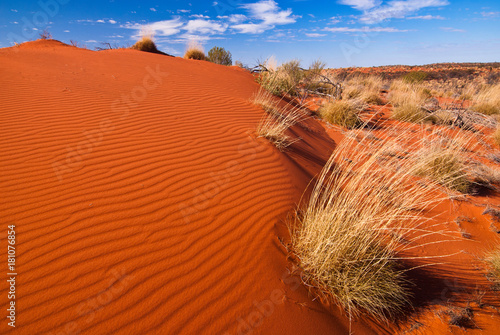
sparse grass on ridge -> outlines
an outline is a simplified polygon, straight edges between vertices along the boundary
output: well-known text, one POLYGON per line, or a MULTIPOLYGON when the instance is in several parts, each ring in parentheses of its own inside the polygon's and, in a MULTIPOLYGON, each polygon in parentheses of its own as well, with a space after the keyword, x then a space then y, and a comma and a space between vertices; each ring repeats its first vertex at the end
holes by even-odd
POLYGON ((419 213, 437 201, 428 195, 433 186, 425 183, 416 183, 409 173, 412 159, 401 159, 383 154, 390 143, 382 142, 377 150, 370 146, 366 138, 358 142, 354 139, 346 137, 339 145, 323 169, 314 187, 309 201, 303 210, 298 213, 296 221, 290 225, 292 250, 303 273, 302 278, 307 285, 315 287, 319 294, 332 298, 351 315, 355 316, 364 311, 383 319, 397 315, 410 301, 410 294, 405 273, 398 262, 403 252, 414 247, 419 238, 411 235, 412 231, 425 230, 419 213))
POLYGON ((298 108, 288 105, 284 107, 280 107, 273 96, 268 92, 261 88, 252 101, 255 104, 261 107, 266 111, 266 115, 261 120, 257 128, 257 133, 258 137, 263 137, 267 139, 277 147, 281 151, 282 151, 299 139, 291 139, 286 133, 287 129, 304 119, 304 113, 298 108))

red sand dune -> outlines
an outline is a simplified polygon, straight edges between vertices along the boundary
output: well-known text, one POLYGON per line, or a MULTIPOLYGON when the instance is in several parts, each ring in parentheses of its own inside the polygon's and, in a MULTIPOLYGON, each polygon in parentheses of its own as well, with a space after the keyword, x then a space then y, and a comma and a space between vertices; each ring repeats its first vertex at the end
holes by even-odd
MULTIPOLYGON (((238 68, 129 50, 89 51, 48 40, 25 43, 17 47, 0 49, 0 71, 3 83, 0 91, 1 153, 1 191, 0 223, 17 225, 17 258, 16 327, 13 331, 4 319, 0 326, 0 333, 35 334, 343 334, 349 331, 349 319, 335 306, 326 307, 312 297, 291 273, 292 267, 278 238, 287 238, 286 218, 295 208, 312 177, 318 173, 342 135, 311 118, 305 127, 296 126, 291 130, 303 139, 289 152, 283 154, 266 141, 255 137, 255 129, 264 112, 249 101, 259 88, 252 75, 238 68)), ((448 254, 467 247, 481 253, 493 244, 494 234, 488 227, 490 220, 480 212, 485 208, 463 203, 459 209, 443 203, 444 221, 466 212, 479 218, 474 224, 464 223, 475 235, 475 241, 454 244, 447 251, 440 244, 423 251, 432 254, 448 254)), ((463 286, 479 283, 486 286, 482 273, 467 273, 474 256, 456 255, 456 268, 444 265, 435 267, 432 271, 445 273, 447 279, 455 277, 451 270, 464 274, 463 286)), ((420 284, 422 300, 463 298, 464 294, 447 291, 443 280, 420 284)), ((357 334, 394 333, 395 325, 385 325, 364 318, 352 322, 352 331, 357 334)), ((450 331, 435 313, 437 308, 429 308, 421 314, 427 325, 421 332, 442 333, 450 331)), ((496 334, 500 323, 492 310, 486 309, 476 317, 486 333, 496 334)), ((0 306, 8 306, 7 295, 1 293, 0 306)), ((500 203, 498 196, 477 201, 500 203)), ((8 292, 7 282, 2 280, 0 292, 8 292)), ((6 247, 6 234, 1 234, 2 248, 6 247)))
MULTIPOLYGON (((56 41, 37 41, 0 50, 0 68, 3 83, 0 92, 1 148, 1 223, 17 225, 18 278, 16 334, 108 334, 227 333, 314 333, 343 332, 349 327, 345 317, 329 315, 318 302, 312 302, 296 278, 288 276, 286 260, 275 231, 298 201, 310 177, 268 143, 255 138, 254 129, 264 113, 248 101, 258 88, 251 75, 243 70, 131 50, 91 51, 70 47, 56 41)), ((0 296, 2 307, 8 304, 6 294, 0 296)), ((2 334, 9 329, 5 321, 0 325, 2 334)), ((0 292, 7 292, 6 282, 2 281, 0 292)), ((2 233, 2 246, 7 240, 2 233)), ((370 329, 360 324, 358 329, 370 329)))

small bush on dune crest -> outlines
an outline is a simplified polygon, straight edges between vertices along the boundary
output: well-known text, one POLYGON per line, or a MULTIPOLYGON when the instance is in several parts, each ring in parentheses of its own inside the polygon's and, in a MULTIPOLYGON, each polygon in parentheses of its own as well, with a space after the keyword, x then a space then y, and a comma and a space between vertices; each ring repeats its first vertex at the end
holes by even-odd
POLYGON ((159 53, 159 51, 156 46, 156 45, 151 37, 145 36, 144 36, 131 47, 133 49, 141 51, 155 53, 159 53))
POLYGON ((296 141, 292 139, 286 134, 286 130, 303 119, 304 116, 301 110, 290 105, 286 105, 285 107, 279 107, 278 103, 273 99, 275 99, 270 93, 263 89, 261 89, 253 99, 252 102, 265 110, 267 114, 262 119, 257 128, 257 133, 258 137, 263 137, 267 139, 277 147, 281 152, 296 141))
POLYGON ((360 127, 363 123, 359 115, 360 111, 359 107, 357 107, 355 103, 351 101, 341 100, 336 100, 326 104, 319 109, 319 113, 322 118, 328 122, 345 127, 349 129, 360 127))
POLYGON ((500 109, 499 107, 489 103, 481 103, 473 106, 471 108, 473 111, 487 115, 491 115, 500 114, 500 109))
POLYGON ((410 237, 412 230, 425 229, 419 221, 419 213, 433 204, 438 199, 432 199, 429 192, 430 186, 414 182, 409 174, 411 160, 384 155, 384 151, 389 144, 384 142, 377 151, 364 139, 359 142, 354 139, 346 138, 338 147, 322 171, 313 189, 311 197, 304 210, 298 213, 296 221, 289 226, 292 240, 292 250, 303 273, 301 277, 307 285, 315 287, 318 294, 332 298, 353 316, 365 311, 380 318, 397 315, 409 303, 410 293, 404 272, 397 261, 405 250, 414 247, 417 238, 410 237))
POLYGON ((187 59, 202 60, 206 60, 206 56, 203 50, 200 46, 194 44, 190 44, 192 45, 189 45, 187 50, 184 55, 184 58, 187 59))

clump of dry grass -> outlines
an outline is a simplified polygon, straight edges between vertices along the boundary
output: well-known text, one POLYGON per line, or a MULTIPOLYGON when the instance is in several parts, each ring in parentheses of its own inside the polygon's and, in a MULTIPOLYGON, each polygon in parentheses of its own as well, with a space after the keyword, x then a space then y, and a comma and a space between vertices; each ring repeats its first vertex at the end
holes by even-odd
POLYGON ((154 53, 159 53, 159 51, 156 46, 151 36, 143 36, 140 40, 135 43, 131 48, 136 50, 154 53))
POLYGON ((271 94, 262 88, 253 99, 252 102, 257 105, 263 108, 267 113, 262 119, 257 128, 257 133, 258 137, 263 137, 267 139, 277 147, 281 151, 282 151, 299 139, 291 139, 286 133, 286 130, 295 124, 303 120, 304 116, 303 112, 299 109, 288 104, 284 107, 280 107, 271 94))
POLYGON ((500 84, 495 84, 493 85, 482 85, 473 96, 473 104, 471 108, 474 111, 482 113, 486 115, 491 115, 500 114, 500 84))
POLYGON ((404 103, 394 107, 392 111, 392 118, 400 121, 418 123, 423 122, 427 118, 428 114, 424 111, 423 111, 421 107, 415 104, 409 103, 404 103))
POLYGON ((465 194, 471 190, 472 184, 468 170, 468 166, 465 162, 465 158, 461 151, 468 145, 468 141, 463 134, 460 133, 454 137, 449 139, 431 139, 417 152, 416 157, 410 171, 411 173, 421 177, 426 177, 448 188, 465 194))
POLYGON ((415 84, 409 84, 399 80, 395 80, 391 85, 391 92, 389 95, 389 101, 393 106, 392 118, 401 121, 419 123, 424 121, 428 115, 423 108, 428 98, 427 93, 421 89, 415 84))
POLYGON ((493 138, 496 144, 500 146, 500 126, 497 126, 497 127, 493 135, 493 138))
POLYGON ((428 191, 431 186, 413 181, 409 172, 413 163, 411 159, 402 159, 384 154, 388 140, 381 141, 377 150, 371 147, 366 139, 360 141, 348 137, 340 144, 323 169, 313 189, 311 197, 304 210, 298 213, 296 221, 290 225, 292 249, 303 272, 302 278, 307 285, 315 287, 324 296, 333 298, 352 315, 365 311, 380 318, 392 317, 409 304, 410 293, 404 271, 396 259, 401 259, 401 253, 413 247, 418 237, 412 236, 410 232, 422 228, 422 222, 417 223, 421 211, 431 206, 432 201, 428 191))
POLYGON ((383 104, 382 98, 380 96, 380 92, 384 84, 383 79, 379 76, 376 75, 364 76, 355 75, 348 78, 343 82, 344 90, 343 98, 348 100, 353 99, 361 100, 368 104, 379 105, 383 104))
POLYGON ((488 255, 487 260, 491 268, 491 273, 499 282, 500 280, 500 247, 497 248, 497 249, 492 252, 488 255))
POLYGON ((207 58, 201 46, 195 43, 191 42, 188 46, 188 47, 184 55, 184 58, 187 59, 202 60, 206 60, 207 58))
POLYGON ((363 104, 360 104, 359 101, 345 100, 334 100, 333 102, 329 102, 324 105, 319 109, 319 113, 322 118, 327 121, 327 122, 345 127, 349 129, 360 127, 363 123, 360 117, 360 113, 363 108, 363 104))

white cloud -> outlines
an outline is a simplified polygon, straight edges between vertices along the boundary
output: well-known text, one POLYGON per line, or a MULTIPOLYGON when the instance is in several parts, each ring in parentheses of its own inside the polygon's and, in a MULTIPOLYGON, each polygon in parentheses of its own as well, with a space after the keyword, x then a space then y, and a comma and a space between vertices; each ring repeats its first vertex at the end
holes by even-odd
POLYGON ((481 12, 481 15, 484 17, 495 17, 500 16, 500 12, 483 12, 485 11, 481 12))
POLYGON ((229 22, 237 24, 238 23, 240 23, 246 20, 248 18, 245 15, 241 14, 233 14, 229 16, 229 22))
POLYGON ((380 5, 382 1, 378 0, 339 0, 339 4, 347 5, 359 10, 367 10, 375 7, 380 5))
POLYGON ((440 27, 441 30, 451 32, 466 32, 465 30, 461 29, 454 28, 450 27, 440 27))
POLYGON ((190 10, 183 9, 179 9, 178 8, 177 13, 189 13, 192 11, 190 10))
POLYGON ((375 23, 394 18, 404 18, 409 15, 418 11, 423 8, 430 7, 436 7, 448 5, 450 3, 446 0, 407 0, 405 1, 399 0, 395 1, 391 1, 384 5, 379 7, 374 8, 363 13, 360 20, 366 23, 375 23))
POLYGON ((334 32, 344 33, 361 32, 407 32, 410 30, 402 30, 394 28, 388 27, 368 27, 367 26, 360 28, 338 27, 330 27, 322 29, 325 31, 334 32))
POLYGON ((99 23, 105 23, 105 21, 101 19, 100 19, 95 22, 99 23))
POLYGON ((315 38, 320 37, 326 36, 326 34, 312 33, 306 33, 305 35, 309 37, 315 38))
POLYGON ((154 8, 150 8, 150 11, 156 12, 158 10, 154 8))
POLYGON ((118 22, 112 19, 109 19, 108 22, 112 24, 116 24, 118 22))
POLYGON ((241 6, 249 11, 251 18, 260 21, 259 23, 244 23, 233 25, 232 28, 239 31, 241 33, 252 33, 254 34, 261 33, 267 30, 272 29, 277 25, 282 25, 295 23, 297 16, 292 16, 292 9, 282 10, 274 0, 262 0, 256 3, 246 4, 241 6))
POLYGON ((227 25, 220 24, 213 21, 198 19, 194 20, 190 20, 182 29, 186 30, 188 34, 213 34, 222 33, 227 30, 227 25))
POLYGON ((68 33, 71 31, 69 30, 65 30, 62 32, 68 33))
POLYGON ((424 16, 419 16, 407 17, 407 19, 414 19, 429 20, 436 19, 440 20, 444 20, 445 18, 441 16, 437 15, 438 16, 428 15, 422 15, 424 16))
POLYGON ((15 9, 11 9, 12 12, 17 12, 19 11, 15 9))
POLYGON ((160 21, 149 24, 144 24, 144 25, 136 23, 134 24, 128 23, 119 27, 123 28, 134 29, 138 31, 139 34, 142 31, 147 31, 152 33, 157 36, 169 36, 174 35, 180 32, 181 28, 184 24, 179 18, 175 18, 177 19, 160 21))
POLYGON ((190 15, 190 18, 208 19, 211 17, 205 15, 199 14, 192 14, 194 15, 190 15))
POLYGON ((95 40, 89 40, 85 41, 85 43, 97 43, 97 41, 95 40))

